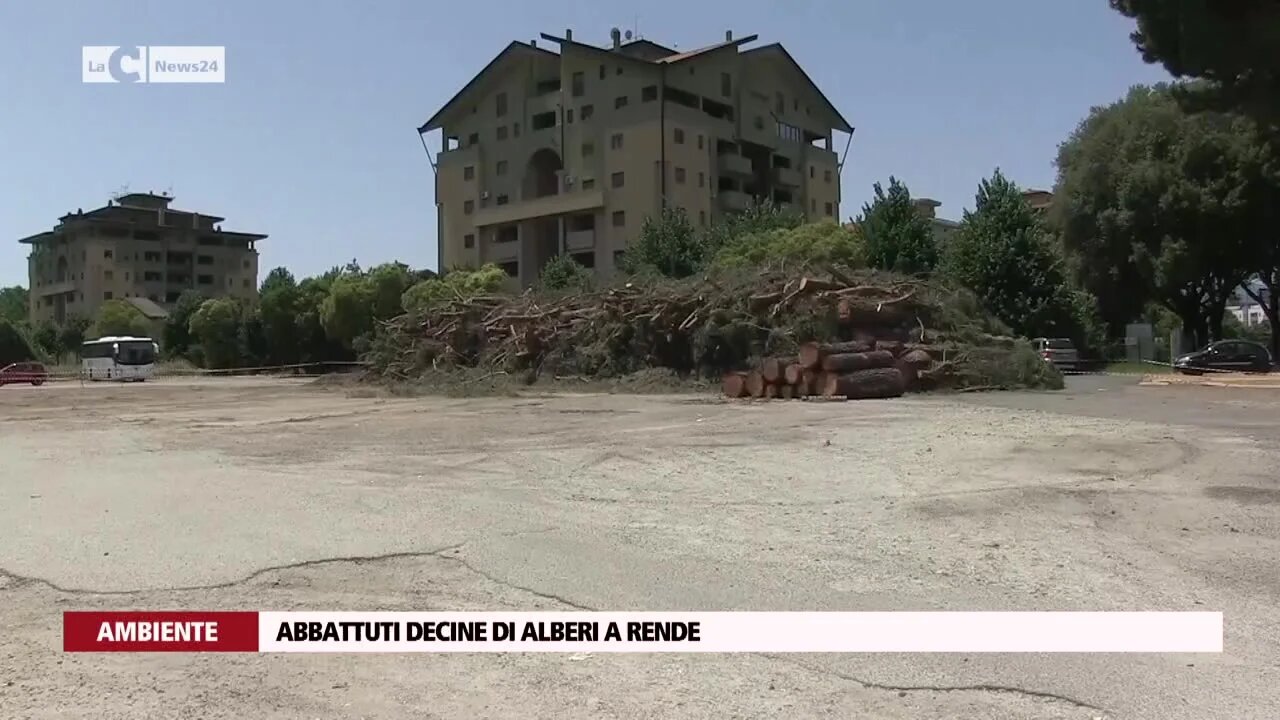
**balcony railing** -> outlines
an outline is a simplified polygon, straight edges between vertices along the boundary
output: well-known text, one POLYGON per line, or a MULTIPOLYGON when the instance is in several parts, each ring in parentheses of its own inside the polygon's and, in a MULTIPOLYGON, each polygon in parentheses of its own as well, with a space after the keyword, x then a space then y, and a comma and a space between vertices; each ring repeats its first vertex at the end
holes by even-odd
POLYGON ((571 231, 566 233, 566 249, 571 252, 593 249, 595 246, 595 229, 589 229, 587 230, 571 231))
POLYGON ((776 184, 787 187, 800 187, 802 183, 802 176, 800 172, 791 168, 776 167, 774 170, 774 180, 776 184))
POLYGON ((751 161, 747 158, 743 156, 734 154, 723 154, 719 156, 719 166, 722 173, 750 176, 753 172, 751 161))
POLYGON ((721 190, 718 194, 720 204, 724 209, 732 211, 744 211, 750 208, 751 204, 751 198, 746 193, 730 190, 721 190))
POLYGON ((536 218, 584 211, 604 206, 603 190, 569 192, 509 203, 505 205, 482 208, 476 212, 475 225, 481 227, 511 223, 536 218))

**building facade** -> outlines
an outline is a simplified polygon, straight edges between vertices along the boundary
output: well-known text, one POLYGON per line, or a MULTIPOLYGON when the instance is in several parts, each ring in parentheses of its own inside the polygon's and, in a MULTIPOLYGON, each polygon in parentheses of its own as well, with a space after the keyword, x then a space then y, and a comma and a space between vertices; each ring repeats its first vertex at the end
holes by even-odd
POLYGON ((169 308, 185 290, 196 290, 211 297, 230 296, 256 298, 258 262, 256 243, 267 235, 221 230, 221 217, 169 208, 172 196, 133 192, 108 201, 107 205, 87 212, 81 210, 62 216, 54 229, 19 240, 31 246, 29 261, 29 314, 32 322, 52 321, 60 324, 70 314, 92 317, 101 303, 113 299, 146 299, 135 303, 141 307, 169 308))
POLYGON ((420 134, 442 131, 442 151, 435 157, 439 269, 497 263, 524 286, 534 283, 546 261, 563 253, 603 275, 610 275, 647 217, 659 215, 664 206, 684 209, 694 226, 704 226, 767 199, 813 218, 839 218, 840 185, 833 133, 852 133, 853 129, 780 44, 744 49, 756 36, 734 40, 729 32, 724 42, 685 53, 645 40, 623 42, 615 29, 610 48, 575 42, 569 30, 563 37, 541 36, 555 51, 530 43, 513 42, 419 129, 420 134))

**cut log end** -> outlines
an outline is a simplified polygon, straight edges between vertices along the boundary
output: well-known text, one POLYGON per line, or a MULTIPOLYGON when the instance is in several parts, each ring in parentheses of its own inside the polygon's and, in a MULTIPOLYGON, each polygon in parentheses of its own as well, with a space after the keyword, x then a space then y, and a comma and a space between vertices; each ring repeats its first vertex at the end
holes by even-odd
POLYGON ((804 368, 798 362, 787 365, 784 371, 784 380, 786 384, 794 386, 799 384, 802 380, 804 368))
POLYGON ((725 374, 722 379, 722 388, 725 396, 731 398, 742 398, 748 395, 746 384, 747 373, 743 372, 731 372, 725 374))
POLYGON ((765 395, 767 384, 759 370, 752 370, 746 373, 745 380, 745 385, 748 396, 754 398, 763 398, 765 395))

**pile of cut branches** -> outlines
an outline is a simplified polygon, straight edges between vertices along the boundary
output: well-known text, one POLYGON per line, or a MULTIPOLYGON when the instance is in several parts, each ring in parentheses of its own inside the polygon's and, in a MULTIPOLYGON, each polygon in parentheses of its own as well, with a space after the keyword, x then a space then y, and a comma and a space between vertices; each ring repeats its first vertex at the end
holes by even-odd
POLYGON ((971 296, 923 281, 891 274, 810 268, 798 273, 768 270, 731 273, 677 281, 641 279, 597 290, 564 294, 531 290, 517 296, 458 296, 384 324, 368 357, 377 373, 390 378, 411 379, 431 370, 486 368, 493 372, 522 373, 529 383, 544 375, 610 379, 652 368, 665 368, 690 376, 719 379, 725 372, 755 368, 763 358, 796 353, 802 343, 849 340, 892 341, 917 345, 938 361, 921 373, 923 387, 1060 387, 1062 379, 1045 363, 1027 363, 1035 355, 1027 344, 1004 336, 998 324, 979 311, 971 296), (988 350, 1008 360, 994 373, 988 355, 975 364, 975 351, 988 350))

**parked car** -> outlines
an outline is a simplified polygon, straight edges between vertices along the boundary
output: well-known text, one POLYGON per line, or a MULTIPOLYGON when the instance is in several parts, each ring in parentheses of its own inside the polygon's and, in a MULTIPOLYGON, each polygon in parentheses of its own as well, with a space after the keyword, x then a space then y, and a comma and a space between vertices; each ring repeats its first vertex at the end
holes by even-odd
POLYGON ((35 386, 39 386, 48 380, 48 372, 42 364, 33 362, 22 362, 8 365, 0 369, 0 386, 8 384, 24 384, 28 383, 35 386))
POLYGON ((1178 357, 1174 363, 1174 369, 1185 374, 1201 374, 1207 370, 1257 372, 1271 372, 1274 362, 1268 349, 1260 344, 1245 340, 1222 340, 1210 344, 1201 350, 1178 357))
POLYGON ((1079 354, 1072 341, 1065 338, 1035 338, 1032 342, 1036 350, 1045 361, 1051 363, 1061 371, 1075 371, 1081 369, 1079 354))

